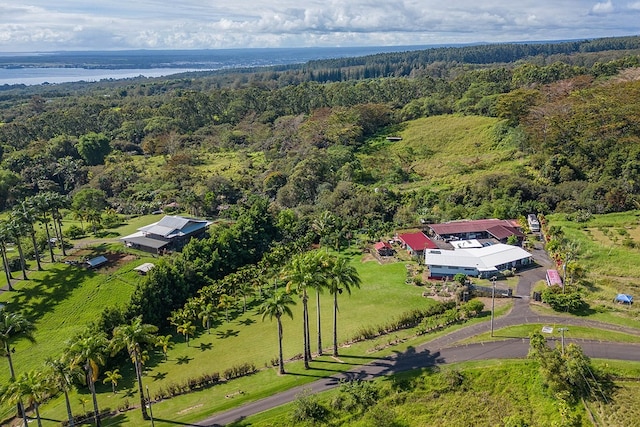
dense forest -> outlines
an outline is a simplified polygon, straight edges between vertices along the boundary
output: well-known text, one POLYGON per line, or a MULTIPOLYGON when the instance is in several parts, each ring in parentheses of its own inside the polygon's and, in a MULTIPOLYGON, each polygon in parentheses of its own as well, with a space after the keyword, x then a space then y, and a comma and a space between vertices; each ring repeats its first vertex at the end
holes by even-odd
POLYGON ((193 73, 164 78, 4 88, 0 93, 0 211, 0 250, 10 288, 12 272, 21 271, 27 282, 25 259, 41 260, 48 249, 52 264, 56 263, 52 240, 64 251, 66 239, 118 223, 120 217, 174 211, 216 220, 205 239, 190 241, 178 255, 159 258, 154 269, 132 288, 131 298, 123 306, 108 306, 74 342, 110 334, 127 324, 182 328, 187 344, 193 319, 211 316, 201 309, 226 311, 225 300, 245 298, 251 288, 261 299, 268 282, 323 269, 339 274, 340 260, 329 255, 304 255, 313 243, 339 250, 357 236, 376 240, 395 229, 420 227, 423 223, 465 218, 517 218, 527 214, 571 213, 575 216, 624 211, 640 207, 640 37, 557 43, 484 45, 376 55, 277 67, 193 73), (74 225, 63 229, 61 211, 90 226, 83 230, 74 225), (18 247, 19 257, 6 251, 6 245, 18 247))

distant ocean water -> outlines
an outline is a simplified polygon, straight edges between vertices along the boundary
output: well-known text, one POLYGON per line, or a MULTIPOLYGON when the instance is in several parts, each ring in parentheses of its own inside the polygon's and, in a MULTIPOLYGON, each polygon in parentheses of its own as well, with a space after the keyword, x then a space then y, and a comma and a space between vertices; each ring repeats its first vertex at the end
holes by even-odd
POLYGON ((51 84, 82 81, 93 82, 105 79, 122 79, 142 76, 149 77, 157 77, 186 72, 246 67, 285 65, 323 59, 365 56, 378 53, 395 52, 424 49, 437 46, 388 46, 384 47, 305 48, 239 49, 205 50, 181 50, 101 51, 26 53, 0 53, 0 86, 22 84, 26 85, 51 84))

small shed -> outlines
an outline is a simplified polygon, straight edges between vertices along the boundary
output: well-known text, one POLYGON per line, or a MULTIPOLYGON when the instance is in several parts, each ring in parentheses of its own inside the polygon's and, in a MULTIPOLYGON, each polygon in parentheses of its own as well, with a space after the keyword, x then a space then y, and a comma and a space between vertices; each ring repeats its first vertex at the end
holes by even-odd
POLYGON ((374 245, 375 250, 377 251, 378 255, 383 256, 392 256, 394 252, 393 248, 388 242, 380 241, 374 245))
POLYGON ((152 263, 146 262, 148 263, 144 263, 139 266, 134 268, 133 270, 138 272, 138 273, 142 275, 146 275, 155 265, 152 263))
POLYGON ((614 301, 619 303, 632 305, 631 304, 633 303, 633 298, 631 295, 625 294, 618 294, 615 299, 614 301))
POLYGON ((97 257, 87 260, 86 263, 89 268, 96 268, 108 262, 108 259, 104 256, 97 256, 97 257))

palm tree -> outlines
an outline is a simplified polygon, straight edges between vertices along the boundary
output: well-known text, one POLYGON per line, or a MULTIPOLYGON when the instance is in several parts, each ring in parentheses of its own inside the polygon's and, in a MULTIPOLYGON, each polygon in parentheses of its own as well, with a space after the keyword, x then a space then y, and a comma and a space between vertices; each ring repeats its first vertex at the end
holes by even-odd
POLYGON ((308 299, 308 288, 314 286, 320 279, 316 266, 320 265, 319 258, 322 254, 319 252, 310 252, 296 255, 289 262, 282 270, 282 276, 286 283, 287 292, 296 291, 300 297, 303 303, 303 327, 304 363, 305 369, 309 369, 309 362, 311 358, 309 328, 308 299))
POLYGON ((215 317, 217 313, 216 308, 210 303, 202 306, 201 310, 198 314, 198 317, 202 319, 202 324, 204 328, 208 331, 206 332, 210 334, 210 329, 211 319, 215 317))
POLYGON ((14 289, 11 282, 13 278, 11 274, 11 270, 9 265, 6 248, 6 244, 11 241, 11 234, 8 222, 6 221, 0 221, 0 255, 2 256, 3 268, 7 281, 8 288, 10 291, 14 291, 14 289))
MULTIPOLYGON (((33 406, 36 414, 38 426, 42 427, 42 424, 39 411, 39 405, 47 396, 49 389, 49 385, 45 377, 42 372, 32 370, 24 373, 16 380, 12 380, 3 396, 3 400, 7 400, 12 404, 20 404, 23 398, 27 400, 29 406, 33 406)), ((28 420, 23 410, 23 418, 25 427, 28 427, 28 420)))
POLYGON ((49 249, 52 264, 55 260, 51 238, 51 235, 49 229, 49 224, 51 221, 49 214, 51 210, 52 201, 48 193, 39 193, 29 199, 31 204, 34 208, 36 212, 37 218, 43 225, 44 223, 47 239, 47 245, 49 249))
POLYGON ((361 281, 355 268, 349 264, 348 258, 339 257, 332 260, 327 285, 329 292, 334 296, 333 325, 333 356, 338 357, 337 326, 338 300, 338 294, 342 294, 345 290, 349 294, 351 294, 351 288, 359 288, 361 281))
POLYGON ((32 204, 26 199, 16 206, 14 208, 11 213, 12 217, 21 222, 24 228, 25 233, 30 235, 32 242, 38 271, 42 270, 37 242, 36 239, 34 225, 36 221, 36 210, 32 204))
POLYGON ((162 336, 157 336, 156 339, 155 346, 157 347, 161 347, 163 353, 165 358, 165 362, 168 358, 167 353, 169 349, 173 347, 174 343, 171 341, 172 335, 160 335, 162 336))
POLYGON ((227 294, 222 294, 219 299, 219 300, 218 308, 221 308, 225 310, 225 318, 228 323, 229 321, 229 309, 233 307, 235 304, 235 299, 231 296, 227 294))
MULTIPOLYGON (((35 342, 33 335, 34 325, 21 314, 8 312, 4 306, 0 310, 0 344, 2 347, 2 354, 7 357, 10 371, 10 378, 12 381, 16 379, 11 355, 15 349, 11 349, 11 343, 14 339, 21 338, 26 338, 31 342, 35 342)), ((24 417, 24 408, 18 401, 18 413, 24 417)))
POLYGON ((64 393, 67 412, 70 427, 74 427, 75 425, 69 398, 69 391, 71 388, 75 378, 80 379, 82 376, 82 370, 77 366, 73 365, 63 357, 59 359, 47 358, 44 363, 51 369, 49 377, 55 387, 64 393))
POLYGON ((122 375, 119 373, 119 369, 116 369, 112 371, 107 371, 104 373, 105 377, 103 380, 103 384, 110 383, 111 383, 112 387, 113 394, 116 394, 116 388, 120 379, 122 379, 122 375))
POLYGON ((158 328, 154 325, 142 323, 142 316, 138 316, 131 321, 131 324, 118 326, 113 330, 113 336, 111 343, 112 354, 116 353, 122 349, 126 348, 133 363, 134 363, 141 405, 142 416, 145 420, 150 418, 147 413, 142 380, 142 346, 145 344, 154 344, 156 341, 156 335, 158 328))
POLYGON ((23 280, 28 280, 26 269, 26 264, 25 260, 24 253, 20 239, 26 232, 25 225, 19 218, 11 217, 8 224, 8 230, 12 237, 18 249, 23 276, 23 280))
POLYGON ((46 194, 49 200, 50 212, 53 219, 53 225, 56 236, 60 244, 63 256, 67 255, 63 238, 62 225, 62 216, 59 209, 68 208, 70 204, 69 198, 54 192, 48 192, 44 194, 46 194))
POLYGON ((271 320, 275 317, 277 321, 278 331, 279 355, 279 371, 280 375, 284 375, 286 373, 284 367, 282 343, 283 333, 281 318, 285 314, 292 318, 293 316, 290 306, 295 304, 295 303, 290 294, 282 291, 274 293, 273 297, 269 298, 263 302, 259 308, 259 311, 262 315, 262 321, 267 317, 271 320))
POLYGON ((191 321, 187 321, 177 326, 177 332, 184 335, 188 347, 189 345, 189 340, 190 336, 194 334, 196 330, 196 328, 192 323, 191 321))
POLYGON ((86 372, 86 381, 92 396, 94 411, 94 419, 96 427, 100 427, 101 423, 95 388, 95 382, 99 375, 99 370, 98 365, 104 364, 108 341, 103 333, 99 333, 80 337, 70 345, 69 352, 71 359, 73 365, 82 366, 86 372))

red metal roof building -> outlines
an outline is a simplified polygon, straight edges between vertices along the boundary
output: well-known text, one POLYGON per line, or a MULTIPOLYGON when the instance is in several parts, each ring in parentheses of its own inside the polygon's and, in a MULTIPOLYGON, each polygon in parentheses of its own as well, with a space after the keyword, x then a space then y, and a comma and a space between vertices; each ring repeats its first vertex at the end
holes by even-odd
POLYGON ((431 235, 438 240, 443 240, 448 241, 454 239, 460 239, 464 240, 475 239, 494 238, 504 243, 510 236, 514 235, 520 240, 524 239, 524 234, 520 230, 520 226, 516 220, 483 219, 481 220, 471 220, 453 221, 445 223, 428 225, 431 235))
POLYGON ((393 248, 390 243, 383 241, 382 241, 375 243, 374 248, 380 256, 389 256, 393 255, 393 248))
POLYGON ((422 232, 417 232, 415 233, 406 233, 398 235, 398 238, 403 246, 410 254, 415 255, 422 255, 425 249, 437 249, 438 247, 433 241, 422 232))

